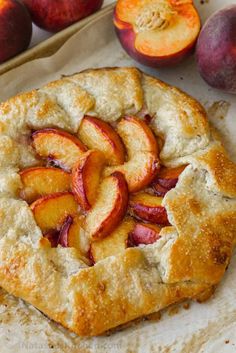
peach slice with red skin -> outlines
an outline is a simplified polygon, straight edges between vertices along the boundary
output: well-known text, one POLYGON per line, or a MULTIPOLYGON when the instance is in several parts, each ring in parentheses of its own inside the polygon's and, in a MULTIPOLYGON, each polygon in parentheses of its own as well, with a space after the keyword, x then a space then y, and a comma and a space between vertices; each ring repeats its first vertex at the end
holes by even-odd
POLYGON ((152 186, 156 194, 161 194, 163 190, 163 194, 164 194, 176 186, 177 183, 180 175, 184 170, 186 167, 186 165, 182 166, 181 166, 173 168, 168 168, 162 167, 158 173, 152 184, 152 186))
POLYGON ((162 202, 163 198, 161 197, 156 196, 143 192, 133 195, 130 196, 129 205, 129 213, 136 218, 149 222, 162 225, 169 225, 166 210, 164 206, 162 206, 162 202))
POLYGON ((81 217, 77 215, 73 216, 68 216, 65 221, 60 230, 60 233, 58 239, 58 244, 62 246, 63 247, 73 247, 77 249, 79 251, 80 255, 86 258, 88 253, 89 247, 89 241, 87 236, 83 228, 83 221, 81 217))
POLYGON ((152 184, 152 188, 156 196, 164 197, 169 190, 170 189, 165 188, 159 184, 154 181, 152 184))
POLYGON ((126 116, 119 122, 117 126, 117 130, 123 141, 127 150, 128 154, 130 158, 140 151, 145 152, 152 153, 157 155, 158 151, 158 147, 156 138, 152 131, 145 121, 141 120, 141 119, 134 116, 126 116))
POLYGON ((78 212, 78 205, 74 198, 73 194, 69 192, 65 192, 63 193, 57 193, 48 195, 40 198, 33 203, 32 203, 30 207, 32 211, 37 224, 44 234, 52 230, 59 230, 68 216, 75 216, 78 212))
POLYGON ((81 226, 80 222, 79 222, 77 218, 76 222, 71 216, 68 216, 65 221, 61 228, 60 232, 59 239, 58 243, 63 247, 76 247, 78 239, 81 226), (73 231, 72 229, 72 224, 74 227, 73 231))
POLYGON ((152 244, 157 241, 160 237, 160 235, 161 227, 158 226, 154 224, 146 223, 137 223, 132 231, 129 235, 129 239, 128 242, 129 246, 137 246, 141 244, 146 244, 144 245, 152 244))
POLYGON ((103 154, 99 151, 95 150, 90 150, 84 154, 84 155, 75 166, 72 172, 72 190, 74 194, 77 201, 84 210, 89 210, 95 202, 96 200, 98 188, 99 186, 101 173, 105 163, 105 159, 103 154))
POLYGON ((69 191, 70 189, 71 178, 70 174, 62 170, 57 168, 47 167, 34 167, 28 168, 19 172, 23 186, 23 188, 21 191, 21 197, 29 203, 33 202, 38 198, 52 193, 69 191))
POLYGON ((120 253, 124 251, 128 246, 128 241, 129 233, 132 232, 135 226, 135 221, 131 219, 126 219, 107 237, 101 240, 97 241, 91 243, 90 252, 90 256, 93 263, 95 263, 107 257, 111 256, 115 256, 120 253))
POLYGON ((43 235, 43 239, 47 239, 47 240, 51 246, 52 247, 57 247, 58 245, 59 237, 59 233, 60 235, 59 231, 55 230, 50 230, 52 231, 49 231, 43 235))
POLYGON ((119 136, 113 128, 107 123, 100 119, 93 117, 89 116, 85 116, 82 121, 78 133, 78 135, 81 141, 90 149, 96 149, 104 153, 106 160, 109 165, 116 165, 123 164, 125 160, 125 150, 122 142, 119 136))
POLYGON ((88 149, 83 145, 81 141, 74 136, 64 131, 57 129, 49 128, 44 129, 35 131, 32 135, 33 142, 33 146, 39 156, 53 162, 63 168, 67 170, 71 170, 75 164, 82 156, 84 152, 88 149))
POLYGON ((104 175, 108 175, 114 171, 118 171, 124 174, 128 183, 129 191, 132 192, 136 192, 148 186, 155 177, 159 169, 158 148, 156 139, 152 131, 146 123, 138 118, 130 116, 121 120, 117 126, 117 130, 124 143, 128 153, 128 161, 123 164, 118 166, 105 168, 104 175))
POLYGON ((157 67, 174 65, 178 63, 190 53, 196 42, 200 29, 200 19, 192 0, 161 0, 157 1, 151 0, 118 0, 116 6, 113 20, 118 37, 123 47, 131 57, 143 64, 148 66, 157 67))
POLYGON ((159 161, 157 157, 151 153, 140 152, 135 156, 127 162, 122 165, 115 167, 106 167, 104 170, 104 176, 107 176, 116 171, 121 172, 125 177, 127 181, 128 185, 129 192, 134 193, 132 192, 137 192, 141 190, 150 184, 155 177, 158 171, 159 167, 159 161))
POLYGON ((119 172, 115 172, 103 180, 100 186, 98 196, 96 201, 94 205, 90 211, 89 211, 85 220, 85 229, 88 234, 90 238, 94 240, 101 239, 109 235, 119 224, 122 220, 126 213, 128 204, 128 188, 127 183, 123 175, 119 172))

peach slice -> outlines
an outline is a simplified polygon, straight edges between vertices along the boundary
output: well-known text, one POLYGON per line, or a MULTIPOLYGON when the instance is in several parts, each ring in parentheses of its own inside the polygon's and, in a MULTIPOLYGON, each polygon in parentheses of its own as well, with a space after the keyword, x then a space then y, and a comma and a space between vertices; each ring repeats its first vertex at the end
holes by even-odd
POLYGON ((77 216, 68 216, 65 221, 61 228, 59 237, 58 242, 62 247, 73 247, 77 249, 80 253, 81 255, 86 257, 89 249, 89 241, 83 228, 83 223, 81 217, 77 216))
POLYGON ((43 235, 43 239, 45 240, 46 238, 49 243, 48 242, 48 246, 50 243, 51 247, 57 247, 58 245, 59 237, 59 233, 60 235, 59 231, 55 230, 50 230, 52 231, 49 231, 43 235))
POLYGON ((103 239, 98 241, 92 242, 90 250, 90 255, 94 263, 95 263, 105 258, 110 256, 114 256, 124 251, 127 247, 127 242, 130 232, 132 232, 135 226, 135 222, 131 219, 127 219, 122 222, 109 236, 103 239))
POLYGON ((89 116, 85 116, 82 121, 78 133, 78 135, 82 142, 90 149, 96 149, 104 153, 106 160, 109 165, 116 165, 123 164, 125 159, 125 152, 123 144, 119 136, 113 128, 107 123, 100 119, 93 117, 89 116))
POLYGON ((161 197, 155 196, 144 192, 136 194, 130 196, 129 207, 129 211, 131 215, 139 219, 145 220, 145 221, 162 225, 167 225, 169 224, 165 207, 163 205, 162 207, 162 202, 163 198, 161 197))
POLYGON ((178 63, 190 53, 196 42, 200 29, 200 19, 198 13, 193 4, 193 0, 160 0, 156 1, 150 0, 118 0, 116 6, 113 19, 117 34, 122 46, 132 58, 147 66, 157 67, 173 65, 178 63))
POLYGON ((153 180, 152 187, 152 188, 156 196, 159 196, 164 197, 169 190, 169 189, 163 187, 154 181, 153 180))
POLYGON ((116 171, 123 173, 126 179, 128 184, 129 192, 133 193, 141 190, 150 184, 155 177, 159 169, 159 161, 155 154, 146 152, 140 152, 135 155, 127 162, 122 165, 114 167, 106 167, 104 170, 104 176, 107 176, 116 171))
POLYGON ((70 183, 71 179, 70 174, 62 170, 57 168, 43 167, 33 167, 22 170, 20 173, 19 172, 23 186, 23 188, 21 191, 21 197, 29 203, 33 202, 38 198, 52 193, 70 191, 70 183))
POLYGON ((35 218, 36 222, 44 234, 52 230, 60 230, 61 227, 65 220, 68 216, 72 216, 78 213, 78 205, 75 200, 72 193, 68 192, 58 193, 48 195, 41 198, 37 200, 30 206, 35 218))
POLYGON ((154 178, 159 168, 158 150, 157 141, 152 131, 145 122, 133 116, 129 116, 122 119, 117 126, 117 130, 123 141, 128 152, 129 160, 122 165, 105 168, 104 175, 108 175, 115 171, 119 171, 124 174, 128 183, 129 191, 132 192, 136 192, 146 187, 154 178))
POLYGON ((109 235, 119 224, 122 220, 126 213, 128 204, 128 189, 126 181, 123 175, 118 172, 114 172, 113 174, 103 180, 100 186, 98 197, 93 207, 89 212, 85 220, 85 229, 89 235, 91 239, 95 240, 103 238, 109 235))
POLYGON ((136 224, 133 230, 129 235, 129 245, 133 246, 137 246, 141 244, 145 244, 146 245, 151 244, 157 241, 160 237, 159 232, 160 234, 161 229, 162 228, 154 224, 144 223, 139 223, 137 224, 136 224))
POLYGON ((163 193, 165 189, 167 189, 165 193, 175 187, 178 181, 179 175, 183 172, 186 167, 186 165, 174 168, 168 168, 162 167, 160 171, 158 173, 152 184, 153 188, 157 193, 163 189, 163 193))
POLYGON ((71 170, 77 161, 82 157, 83 153, 87 150, 85 146, 74 136, 64 131, 57 129, 48 128, 36 131, 32 134, 33 144, 36 151, 39 156, 54 162, 56 164, 67 170, 71 170))
POLYGON ((157 140, 149 126, 145 122, 138 118, 133 116, 127 116, 121 120, 117 126, 117 130, 123 141, 128 152, 129 158, 131 158, 140 152, 146 152, 155 154, 157 157, 158 149, 157 140))
POLYGON ((77 201, 84 210, 89 210, 96 201, 98 187, 102 170, 105 163, 105 159, 103 154, 99 151, 95 150, 87 151, 75 166, 72 173, 72 190, 74 194, 77 201))

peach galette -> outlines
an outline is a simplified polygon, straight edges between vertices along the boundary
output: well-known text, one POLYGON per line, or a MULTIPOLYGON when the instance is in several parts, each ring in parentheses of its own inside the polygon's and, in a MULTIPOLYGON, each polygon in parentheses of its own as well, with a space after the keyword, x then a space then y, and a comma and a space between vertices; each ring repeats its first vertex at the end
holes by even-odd
POLYGON ((236 226, 236 167, 229 159, 218 137, 209 126, 205 112, 196 101, 179 90, 141 72, 134 68, 115 68, 85 71, 49 84, 38 90, 21 94, 0 105, 0 215, 1 219, 0 254, 0 285, 8 291, 32 304, 46 315, 79 335, 96 335, 138 317, 152 313, 185 298, 204 298, 221 279, 229 262, 235 242, 236 226))

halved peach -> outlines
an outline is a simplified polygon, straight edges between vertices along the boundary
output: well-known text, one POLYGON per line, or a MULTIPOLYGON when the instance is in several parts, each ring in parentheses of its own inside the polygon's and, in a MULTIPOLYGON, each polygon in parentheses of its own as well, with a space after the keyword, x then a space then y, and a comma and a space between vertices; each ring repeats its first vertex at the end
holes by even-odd
POLYGON ((125 152, 124 147, 121 140, 119 136, 113 128, 107 123, 100 119, 93 117, 89 116, 85 116, 82 121, 78 133, 78 135, 82 142, 90 149, 96 149, 104 153, 106 160, 109 165, 116 165, 123 164, 125 159, 125 152))
POLYGON ((86 152, 73 169, 72 174, 72 190, 74 194, 77 201, 84 210, 89 210, 96 201, 97 193, 99 185, 101 173, 105 163, 105 159, 103 153, 97 150, 91 150, 86 152))
POLYGON ((129 205, 129 213, 133 216, 139 219, 140 219, 153 223, 163 225, 167 225, 169 224, 165 207, 163 205, 162 207, 162 202, 163 198, 149 194, 145 192, 140 193, 130 196, 129 205))
POLYGON ((192 0, 161 0, 157 1, 149 0, 118 0, 116 6, 113 19, 118 37, 123 47, 131 57, 145 65, 154 67, 165 66, 176 64, 181 61, 184 57, 190 53, 196 42, 200 29, 200 19, 192 0))
POLYGON ((82 157, 83 153, 87 150, 80 140, 74 136, 64 131, 57 129, 49 128, 44 129, 36 131, 32 134, 33 144, 36 151, 39 156, 53 162, 63 168, 67 170, 71 170, 77 161, 82 157))
POLYGON ((131 158, 140 152, 146 152, 155 154, 157 157, 158 151, 158 146, 156 138, 150 128, 145 122, 138 118, 133 116, 127 116, 120 121, 117 126, 117 130, 123 141, 128 152, 129 158, 131 158))
POLYGON ((154 189, 157 193, 162 189, 166 189, 166 192, 170 190, 176 186, 179 177, 186 167, 186 165, 174 168, 168 168, 162 167, 154 180, 152 185, 154 189))
POLYGON ((130 232, 132 232, 135 226, 135 222, 131 219, 127 219, 122 222, 109 236, 103 239, 98 241, 92 242, 90 250, 90 255, 94 263, 95 263, 107 257, 111 256, 115 256, 120 253, 124 251, 127 247, 127 242, 130 232))
POLYGON ((67 172, 57 168, 48 167, 34 167, 28 168, 19 172, 23 186, 23 188, 21 191, 21 197, 29 203, 33 202, 38 198, 52 193, 69 191, 70 189, 71 176, 67 172))
POLYGON ((68 216, 65 221, 61 228, 58 240, 58 243, 63 247, 73 247, 77 249, 83 256, 87 256, 87 255, 89 248, 89 241, 83 228, 83 222, 81 218, 77 215, 73 216, 68 216))
POLYGON ((78 205, 74 198, 72 193, 68 192, 58 193, 48 195, 41 198, 32 203, 30 207, 34 215, 37 224, 44 233, 48 232, 52 230, 59 230, 68 216, 75 216, 78 212, 78 205))
POLYGON ((160 235, 161 227, 158 226, 154 224, 146 223, 137 223, 132 231, 129 235, 129 239, 128 242, 130 246, 137 246, 141 244, 147 244, 145 245, 151 244, 157 241, 160 237, 160 235))
POLYGON ((109 235, 119 224, 122 220, 126 213, 128 204, 128 189, 126 181, 123 175, 118 172, 114 172, 113 174, 103 180, 100 186, 98 197, 93 207, 89 212, 85 220, 85 229, 91 238, 94 240, 103 238, 109 235))
POLYGON ((136 192, 141 190, 150 184, 155 177, 159 169, 159 161, 155 154, 147 152, 137 152, 137 154, 133 156, 130 160, 122 165, 114 167, 106 167, 104 170, 104 176, 107 176, 116 171, 123 173, 126 179, 128 184, 129 192, 136 192))

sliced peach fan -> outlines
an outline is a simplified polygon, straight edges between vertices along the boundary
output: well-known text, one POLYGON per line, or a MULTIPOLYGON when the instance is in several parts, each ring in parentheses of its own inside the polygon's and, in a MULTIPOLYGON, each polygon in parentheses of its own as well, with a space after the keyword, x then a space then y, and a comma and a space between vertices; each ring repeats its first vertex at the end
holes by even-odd
POLYGON ((111 256, 123 251, 128 247, 143 244, 150 244, 158 240, 160 236, 161 227, 169 225, 165 208, 162 204, 163 198, 147 193, 145 188, 160 183, 166 192, 173 187, 185 166, 171 169, 160 167, 157 138, 146 122, 134 116, 126 116, 119 121, 115 128, 98 118, 85 116, 78 132, 78 138, 72 134, 59 129, 51 128, 35 131, 32 136, 34 150, 42 158, 45 165, 28 168, 19 172, 23 186, 21 196, 29 203, 37 224, 43 233, 42 245, 55 247, 59 246, 76 248, 80 255, 81 259, 90 265, 99 261, 106 257, 111 256), (48 160, 54 160, 59 168, 47 167, 48 160))
POLYGON ((178 54, 190 47, 195 43, 200 30, 200 21, 199 16, 194 6, 192 1, 158 0, 118 0, 114 17, 114 23, 121 35, 120 40, 128 46, 133 47, 138 53, 152 57, 167 57, 178 54), (128 33, 133 31, 133 35, 128 33), (122 40, 122 31, 124 31, 123 36, 122 40))

